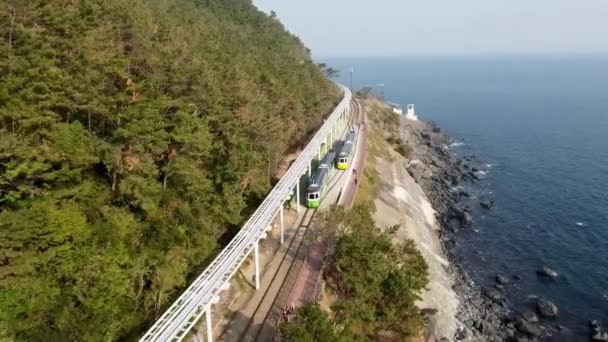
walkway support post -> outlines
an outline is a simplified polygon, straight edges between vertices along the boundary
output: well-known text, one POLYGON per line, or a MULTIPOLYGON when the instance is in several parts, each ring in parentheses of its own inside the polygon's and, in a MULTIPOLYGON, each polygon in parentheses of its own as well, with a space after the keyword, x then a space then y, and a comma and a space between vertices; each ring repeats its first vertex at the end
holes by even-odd
POLYGON ((206 318, 206 326, 207 338, 207 342, 213 342, 213 330, 211 318, 211 305, 209 305, 205 314, 206 318))
POLYGON ((283 205, 281 205, 280 210, 280 243, 283 244, 284 242, 284 220, 283 205))
POLYGON ((299 214, 300 210, 300 181, 298 178, 298 182, 296 184, 296 191, 297 207, 297 211, 299 214))
POLYGON ((256 242, 255 246, 254 247, 255 270, 255 287, 257 291, 260 287, 260 280, 259 261, 259 242, 256 242))

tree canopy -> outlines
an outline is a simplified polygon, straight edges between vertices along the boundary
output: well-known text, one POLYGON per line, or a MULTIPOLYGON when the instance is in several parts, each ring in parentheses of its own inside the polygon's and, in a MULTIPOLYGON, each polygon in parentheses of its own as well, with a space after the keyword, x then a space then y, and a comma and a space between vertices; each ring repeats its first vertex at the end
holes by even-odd
POLYGON ((399 227, 390 227, 384 231, 375 226, 369 208, 364 205, 358 205, 350 213, 339 209, 326 214, 318 229, 319 235, 326 244, 327 250, 326 282, 331 290, 338 296, 332 307, 332 318, 315 306, 306 306, 298 310, 294 321, 283 324, 281 328, 282 337, 286 341, 358 341, 391 340, 402 341, 416 334, 422 322, 420 311, 416 306, 420 293, 428 284, 428 266, 412 240, 394 241, 393 234, 399 227))
POLYGON ((285 152, 305 142, 339 98, 338 89, 325 77, 298 38, 288 33, 278 20, 257 10, 249 0, 9 0, 0 2, 0 204, 0 336, 16 340, 98 341, 135 338, 170 302, 196 270, 205 265, 271 188, 274 166, 285 152))

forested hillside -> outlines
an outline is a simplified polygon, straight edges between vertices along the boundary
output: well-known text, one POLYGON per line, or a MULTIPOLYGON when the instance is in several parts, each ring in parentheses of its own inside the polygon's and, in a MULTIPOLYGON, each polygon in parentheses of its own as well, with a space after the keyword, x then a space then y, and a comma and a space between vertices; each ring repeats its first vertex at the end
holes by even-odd
POLYGON ((299 40, 287 32, 275 17, 258 12, 248 0, 0 0, 0 272, 0 340, 89 341, 132 339, 163 309, 195 273, 205 265, 270 189, 275 165, 285 152, 305 141, 340 97, 335 86, 325 78, 299 40))

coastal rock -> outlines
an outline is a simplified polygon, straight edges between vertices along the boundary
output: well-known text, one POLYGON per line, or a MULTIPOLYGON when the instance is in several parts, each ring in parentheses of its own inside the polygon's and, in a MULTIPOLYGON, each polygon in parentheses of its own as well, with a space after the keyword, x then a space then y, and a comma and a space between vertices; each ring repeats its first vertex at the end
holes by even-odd
POLYGON ((491 209, 495 206, 495 202, 493 201, 482 201, 480 204, 481 207, 487 209, 491 209))
POLYGON ((534 313, 530 311, 526 311, 521 314, 521 318, 529 322, 533 323, 537 323, 539 320, 538 316, 534 313))
POLYGON ((594 329, 600 328, 601 326, 600 322, 597 320, 591 320, 593 321, 589 321, 589 326, 594 329))
POLYGON ((469 213, 465 211, 462 216, 461 219, 461 221, 463 225, 468 227, 472 225, 473 221, 472 217, 469 213))
POLYGON ((592 341, 604 342, 608 341, 608 333, 604 332, 598 332, 592 335, 592 341))
POLYGON ((469 175, 471 179, 476 180, 480 180, 480 177, 474 172, 472 171, 467 174, 469 175))
MULTIPOLYGON (((403 131, 404 139, 414 148, 407 167, 408 172, 427 194, 441 224, 440 239, 450 260, 454 260, 455 235, 459 230, 470 227, 474 224, 471 212, 467 207, 468 199, 474 196, 462 188, 455 190, 454 185, 466 187, 480 177, 480 173, 476 174, 470 168, 477 163, 469 156, 470 162, 464 162, 454 155, 446 146, 450 144, 450 138, 443 132, 432 132, 433 125, 422 126, 408 122, 403 131)), ((449 269, 455 280, 453 288, 461 299, 462 305, 456 317, 465 325, 451 340, 484 341, 507 341, 516 339, 522 334, 517 332, 514 324, 507 328, 505 318, 510 312, 502 291, 490 286, 486 293, 455 263, 450 265, 449 269)), ((496 282, 495 286, 503 286, 496 282)))
POLYGON ((496 277, 496 282, 499 284, 504 284, 502 285, 509 283, 509 279, 503 275, 501 274, 497 274, 496 277))
POLYGON ((537 325, 522 318, 519 318, 516 322, 515 326, 516 326, 517 330, 530 336, 538 336, 542 333, 540 329, 537 325))
POLYGON ((558 274, 557 272, 550 268, 546 266, 544 266, 539 270, 537 270, 537 274, 543 277, 553 279, 557 278, 558 274))
POLYGON ((503 299, 503 295, 502 295, 501 291, 495 288, 488 288, 484 291, 484 295, 488 298, 492 300, 497 302, 503 299))
POLYGON ((457 194, 461 197, 469 198, 471 197, 470 193, 467 192, 463 190, 461 191, 457 194))
POLYGON ((517 275, 513 275, 512 278, 517 281, 521 280, 521 276, 517 275))
POLYGON ((468 211, 467 210, 457 206, 452 206, 451 211, 450 217, 456 218, 459 222, 462 228, 463 227, 468 227, 472 226, 473 221, 472 217, 468 211))
POLYGON ((548 300, 543 298, 539 298, 537 301, 537 309, 540 315, 544 317, 551 318, 556 317, 558 312, 558 308, 555 304, 548 300))

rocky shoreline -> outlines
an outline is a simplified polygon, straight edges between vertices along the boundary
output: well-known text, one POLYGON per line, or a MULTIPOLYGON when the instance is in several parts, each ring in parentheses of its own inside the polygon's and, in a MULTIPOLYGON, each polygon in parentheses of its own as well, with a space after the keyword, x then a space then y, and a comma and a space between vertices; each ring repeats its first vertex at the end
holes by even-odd
MULTIPOLYGON (((539 324, 539 320, 536 314, 532 312, 517 313, 511 309, 505 297, 505 288, 511 283, 519 280, 517 276, 510 278, 500 274, 496 274, 496 281, 493 287, 480 288, 457 263, 455 258, 456 234, 465 229, 471 229, 473 221, 470 211, 471 199, 463 186, 470 186, 479 180, 478 169, 471 157, 460 159, 450 152, 449 147, 454 141, 435 125, 406 120, 401 133, 404 140, 412 149, 407 171, 424 190, 437 214, 437 219, 441 226, 440 237, 445 253, 450 260, 449 272, 454 280, 453 288, 459 298, 460 308, 457 318, 462 325, 452 340, 459 341, 536 341, 549 334, 548 329, 539 324)), ((542 302, 539 298, 539 311, 548 315, 555 309, 551 303, 542 302)), ((495 204, 491 201, 477 204, 489 209, 495 204)))

